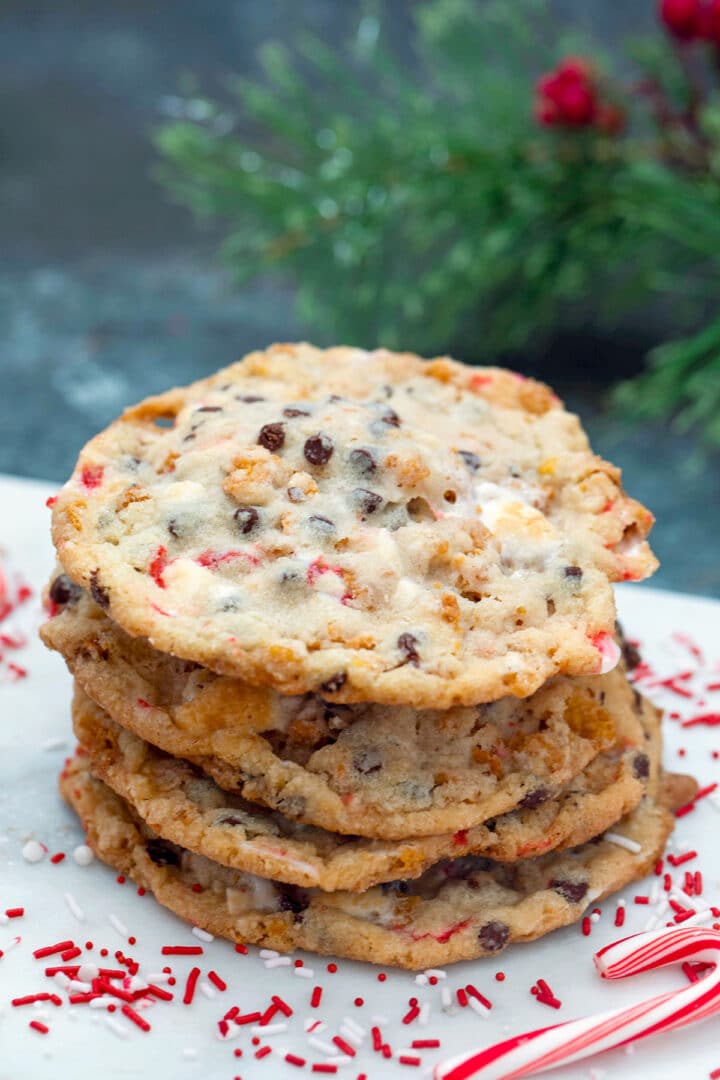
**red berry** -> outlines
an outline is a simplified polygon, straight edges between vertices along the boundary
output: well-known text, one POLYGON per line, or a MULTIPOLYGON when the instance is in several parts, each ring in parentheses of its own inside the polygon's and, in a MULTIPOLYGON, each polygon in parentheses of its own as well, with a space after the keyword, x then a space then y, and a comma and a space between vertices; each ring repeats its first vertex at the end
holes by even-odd
POLYGON ((579 83, 571 82, 564 86, 558 102, 558 107, 561 117, 565 122, 575 125, 586 125, 592 123, 596 109, 596 103, 593 91, 589 88, 579 83))
POLYGON ((702 13, 702 5, 701 0, 660 0, 659 9, 659 15, 667 30, 674 36, 681 40, 691 40, 699 36, 702 13))
POLYGON ((720 0, 711 0, 708 6, 702 9, 699 20, 698 36, 714 43, 720 47, 720 0))

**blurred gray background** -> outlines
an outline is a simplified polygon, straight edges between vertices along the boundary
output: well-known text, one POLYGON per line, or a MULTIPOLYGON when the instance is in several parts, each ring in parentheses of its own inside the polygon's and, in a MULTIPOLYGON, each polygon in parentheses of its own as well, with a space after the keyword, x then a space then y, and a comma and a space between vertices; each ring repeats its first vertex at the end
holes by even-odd
MULTIPOLYGON (((301 25, 319 28, 329 41, 340 41, 360 11, 357 0, 162 0, 6 2, 0 6, 0 374, 0 472, 61 480, 70 472, 80 445, 127 404, 147 394, 200 376, 263 344, 300 335, 292 310, 292 297, 266 284, 235 291, 216 259, 217 235, 196 225, 186 210, 172 205, 151 176, 155 156, 147 132, 159 121, 163 99, 177 92, 183 74, 196 71, 204 88, 219 93, 224 75, 233 71, 254 72, 256 46, 271 36, 291 40, 301 25)), ((611 379, 640 369, 644 352, 655 340, 652 326, 631 323, 615 338, 599 339, 589 331, 556 341, 541 355, 511 358, 517 366, 548 379, 583 417, 597 450, 622 466, 629 490, 656 512, 655 548, 664 564, 655 585, 720 596, 718 461, 697 464, 694 442, 648 424, 629 429, 603 408, 603 392, 611 379)), ((556 0, 556 10, 607 41, 647 27, 655 19, 653 0, 556 0)), ((391 33, 402 44, 412 0, 392 0, 391 33)))

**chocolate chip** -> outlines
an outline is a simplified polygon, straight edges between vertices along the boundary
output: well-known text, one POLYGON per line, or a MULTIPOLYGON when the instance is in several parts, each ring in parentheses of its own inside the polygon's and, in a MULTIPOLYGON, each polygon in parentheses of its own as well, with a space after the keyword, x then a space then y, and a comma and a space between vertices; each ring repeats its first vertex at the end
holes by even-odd
POLYGON ((265 424, 261 429, 258 436, 258 443, 270 451, 273 452, 282 448, 285 441, 285 436, 284 425, 279 422, 265 424))
POLYGON ((291 912, 297 916, 307 909, 310 903, 310 899, 308 893, 304 890, 296 886, 288 885, 283 885, 281 894, 279 898, 279 910, 291 912))
POLYGON ((167 526, 168 532, 175 538, 180 538, 185 531, 183 526, 177 518, 172 518, 168 521, 167 526))
POLYGON ((222 406, 202 406, 195 410, 196 412, 203 413, 213 413, 222 412, 223 410, 222 406))
POLYGON ((311 515, 307 520, 312 527, 325 534, 330 534, 335 532, 335 524, 329 519, 320 515, 311 515))
POLYGON ((90 593, 95 602, 103 609, 108 609, 110 605, 110 599, 108 591, 100 584, 98 577, 99 572, 96 568, 90 575, 90 593))
POLYGON ((579 566, 573 565, 569 565, 564 567, 564 574, 566 578, 574 579, 578 579, 582 578, 583 574, 582 570, 579 566))
POLYGON ((292 407, 287 407, 283 409, 283 416, 290 418, 296 418, 302 416, 307 416, 311 415, 309 411, 300 408, 292 407))
POLYGON ((258 525, 260 521, 260 514, 256 508, 248 505, 240 505, 233 515, 234 519, 243 535, 251 533, 258 525))
POLYGON ((643 702, 642 697, 639 691, 635 688, 633 688, 633 708, 634 712, 638 715, 642 715, 643 711, 643 702))
POLYGON ((357 488, 352 491, 351 496, 353 502, 363 518, 368 515, 373 514, 383 504, 383 500, 382 496, 367 489, 357 488))
POLYGON ((64 574, 60 574, 53 581, 49 590, 49 598, 55 604, 61 606, 76 602, 80 598, 82 590, 79 586, 70 579, 68 575, 64 574))
POLYGON ((420 661, 420 657, 417 651, 418 640, 412 633, 406 632, 397 637, 397 648, 403 653, 405 658, 402 662, 404 664, 409 663, 417 667, 420 661))
POLYGON ((551 794, 549 790, 545 788, 539 788, 530 792, 519 802, 519 806, 528 809, 534 809, 546 802, 550 798, 551 794))
POLYGON ((635 645, 622 636, 620 639, 620 644, 623 660, 628 673, 632 671, 640 665, 641 661, 641 656, 639 651, 635 645))
POLYGON ((394 410, 390 408, 386 408, 383 412, 382 416, 380 417, 381 421, 389 426, 399 428, 401 424, 400 418, 394 410))
POLYGON ((397 880, 381 883, 381 891, 386 894, 407 895, 409 889, 408 882, 404 880, 397 880))
POLYGON ((549 882, 549 887, 553 889, 567 901, 572 904, 576 904, 583 900, 588 890, 588 882, 575 882, 567 880, 558 879, 554 879, 549 882))
POLYGON ((493 921, 482 926, 478 932, 478 936, 480 943, 487 952, 497 952, 503 949, 507 943, 509 938, 509 927, 505 924, 498 921, 493 921))
POLYGON ((637 753, 633 760, 633 771, 636 778, 646 780, 649 776, 650 770, 650 761, 648 755, 644 753, 637 753))
POLYGON ((323 466, 329 461, 333 453, 334 447, 332 439, 327 435, 323 433, 319 433, 310 437, 305 441, 304 448, 304 456, 310 464, 317 466, 323 466))
POLYGON ((368 476, 374 473, 377 467, 375 459, 371 452, 365 449, 360 448, 354 450, 349 454, 348 461, 350 466, 355 473, 360 476, 368 476))
POLYGON ((243 826, 247 823, 235 815, 227 815, 217 819, 217 824, 222 825, 239 826, 243 826))
POLYGON ((363 775, 368 775, 379 771, 382 767, 382 756, 380 750, 376 747, 371 746, 366 748, 353 757, 352 763, 355 770, 363 775))
POLYGON ((325 693, 335 693, 340 690, 347 680, 347 674, 343 671, 339 671, 332 676, 320 685, 319 691, 325 693))
POLYGON ((480 467, 481 463, 480 459, 477 454, 473 453, 474 452, 460 450, 458 455, 462 458, 464 463, 471 472, 477 471, 480 467))
POLYGON ((264 401, 266 399, 260 396, 247 395, 243 396, 238 396, 236 400, 246 403, 256 403, 264 401))
POLYGON ((159 838, 155 838, 148 841, 146 845, 147 854, 154 863, 159 866, 164 866, 179 865, 180 857, 176 848, 169 843, 159 838))

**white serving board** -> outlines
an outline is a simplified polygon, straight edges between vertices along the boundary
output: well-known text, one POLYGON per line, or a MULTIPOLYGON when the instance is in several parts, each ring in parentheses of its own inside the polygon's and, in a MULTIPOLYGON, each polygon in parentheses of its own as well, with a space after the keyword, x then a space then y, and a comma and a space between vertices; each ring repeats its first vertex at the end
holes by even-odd
MULTIPOLYGON (((450 966, 445 984, 454 990, 472 981, 494 1004, 487 1020, 465 1008, 448 1017, 441 1011, 437 987, 416 987, 413 975, 388 969, 384 984, 373 966, 341 961, 336 975, 326 973, 327 958, 303 957, 315 974, 313 981, 295 977, 291 968, 267 970, 255 949, 239 957, 224 940, 207 944, 198 962, 204 972, 212 968, 228 981, 228 990, 211 1001, 199 993, 190 1008, 180 1003, 185 979, 196 958, 161 959, 161 944, 199 944, 187 925, 158 907, 150 896, 138 897, 132 884, 118 885, 112 872, 97 862, 80 868, 70 854, 83 837, 75 819, 57 797, 55 781, 65 755, 73 749, 69 720, 70 681, 61 661, 34 640, 8 658, 28 669, 28 677, 10 683, 0 663, 0 911, 24 905, 26 914, 0 927, 0 1080, 30 1080, 149 1077, 283 1080, 311 1074, 309 1062, 325 1060, 307 1044, 303 1021, 314 1014, 329 1024, 321 1038, 331 1038, 346 1014, 368 1030, 375 1014, 389 1018, 382 1031, 393 1048, 408 1047, 413 1038, 440 1038, 441 1050, 423 1051, 421 1068, 407 1067, 372 1052, 368 1040, 351 1064, 338 1070, 338 1077, 429 1077, 435 1063, 468 1048, 486 1046, 510 1034, 628 1003, 686 983, 683 974, 674 970, 615 985, 601 984, 592 965, 592 952, 621 935, 613 926, 615 902, 608 899, 589 939, 575 925, 536 943, 512 948, 498 959, 450 966), (67 938, 95 941, 94 958, 102 945, 113 951, 122 948, 141 962, 141 974, 160 970, 169 961, 178 978, 176 1001, 146 1010, 153 1031, 144 1033, 123 1020, 128 1036, 122 1039, 106 1025, 107 1015, 83 1006, 39 1006, 51 1031, 43 1036, 27 1027, 39 1009, 10 1007, 12 997, 56 988, 42 973, 46 962, 32 959, 33 948, 67 938), (275 1053, 255 1061, 248 1027, 237 1040, 225 1044, 216 1038, 216 1022, 233 1003, 248 1011, 263 1007, 278 992, 295 1010, 286 1032, 265 1041, 308 1059, 304 1069, 289 1065, 275 1053), (30 837, 68 855, 62 863, 27 864, 20 851, 30 837), (410 995, 433 1003, 428 1026, 401 1025, 410 995), (564 1003, 558 1012, 538 1004, 528 991, 538 977, 544 977, 564 1003), (113 912, 138 939, 132 949, 108 921, 113 912), (69 891, 82 907, 86 920, 79 924, 62 897, 69 891), (316 983, 324 988, 322 1005, 313 1014, 308 1001, 316 983), (494 981, 497 970, 505 971, 505 982, 494 981), (7 949, 17 934, 23 941, 7 949), (65 745, 46 748, 53 739, 65 745)), ((619 589, 619 609, 629 635, 641 639, 646 657, 664 674, 696 665, 683 646, 671 640, 675 631, 690 633, 708 655, 705 670, 690 685, 720 680, 720 603, 634 586, 619 589)), ((15 623, 34 630, 41 618, 37 595, 53 564, 45 499, 53 490, 46 484, 0 478, 0 564, 20 572, 35 588, 35 598, 23 607, 15 623)), ((720 1065, 720 1019, 639 1044, 632 1055, 619 1051, 552 1074, 559 1078, 704 1077, 720 1065)), ((706 900, 720 904, 720 813, 707 798, 678 823, 675 846, 696 848, 701 855, 689 867, 703 870, 706 900)), ((677 720, 666 722, 666 763, 694 772, 703 785, 720 778, 720 763, 711 753, 720 747, 720 728, 696 727, 682 731, 677 720)), ((633 903, 634 895, 648 890, 642 885, 627 888, 627 932, 644 929, 650 911, 633 903)), ((693 704, 662 690, 654 692, 655 699, 690 716, 693 704)), ((720 692, 707 694, 708 708, 720 709, 720 692)))

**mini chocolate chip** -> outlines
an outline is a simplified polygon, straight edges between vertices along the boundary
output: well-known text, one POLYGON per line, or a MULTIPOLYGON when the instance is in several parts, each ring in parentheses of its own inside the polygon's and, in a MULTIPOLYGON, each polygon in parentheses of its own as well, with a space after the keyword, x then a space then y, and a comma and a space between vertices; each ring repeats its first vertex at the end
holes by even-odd
POLYGON ((311 515, 307 520, 312 527, 323 533, 328 534, 335 532, 335 524, 329 519, 320 515, 311 515))
POLYGON ((222 406, 202 406, 195 410, 196 412, 203 413, 213 413, 222 412, 223 410, 222 406))
POLYGON ((82 590, 78 585, 71 580, 69 576, 63 573, 57 576, 53 581, 49 590, 49 598, 55 604, 62 606, 75 602, 80 598, 82 590))
POLYGON ((582 569, 578 566, 573 565, 569 565, 564 567, 564 574, 566 578, 574 578, 578 579, 582 578, 583 574, 582 569))
POLYGON ((642 697, 639 691, 635 688, 633 688, 633 710, 637 715, 641 715, 643 711, 643 704, 642 697))
POLYGON ((179 865, 180 859, 179 854, 175 847, 160 838, 149 839, 146 845, 147 854, 156 865, 161 866, 179 865))
POLYGON ((240 818, 233 815, 228 815, 217 819, 217 824, 235 826, 243 826, 247 823, 240 818))
POLYGON ((248 505, 240 505, 233 515, 234 519, 243 535, 251 533, 258 525, 260 521, 260 514, 256 508, 248 505))
POLYGON ((98 577, 99 570, 94 570, 90 576, 90 592, 92 597, 99 606, 104 609, 108 609, 110 605, 110 599, 108 591, 100 584, 98 577))
POLYGON ((644 753, 638 753, 633 760, 633 771, 636 778, 641 779, 646 779, 649 777, 650 769, 650 761, 648 755, 644 753))
POLYGON ((354 504, 363 517, 372 514, 383 504, 383 500, 382 496, 367 489, 357 488, 351 492, 351 497, 354 504))
POLYGON ((238 396, 236 400, 246 403, 255 403, 262 402, 266 399, 260 396, 248 395, 238 396))
POLYGON ((319 687, 320 692, 329 693, 335 693, 340 690, 347 680, 347 674, 343 671, 339 671, 332 676, 319 687))
POLYGON ((478 932, 478 936, 480 943, 486 951, 493 952, 497 952, 503 949, 508 942, 510 931, 507 925, 498 921, 493 921, 482 926, 478 932))
POLYGON ((407 895, 409 888, 407 880, 397 880, 381 883, 381 889, 383 893, 388 894, 407 895))
POLYGON ((461 450, 460 449, 459 454, 468 469, 473 472, 479 470, 481 463, 480 458, 473 452, 461 450))
POLYGON ((639 651, 636 646, 625 638, 621 636, 620 643, 623 660, 626 668, 629 673, 640 665, 641 661, 641 656, 639 651))
POLYGON ((375 459, 371 452, 365 449, 355 449, 349 454, 348 461, 350 466, 355 473, 361 476, 368 476, 374 473, 377 467, 375 459))
POLYGON ((196 434, 193 432, 191 432, 183 438, 183 442, 187 442, 196 439, 196 434))
POLYGON ((399 428, 401 424, 400 418, 394 410, 390 408, 386 408, 380 418, 384 424, 394 427, 399 428))
POLYGON ((405 658, 402 662, 404 664, 409 663, 417 667, 420 661, 420 657, 417 651, 418 640, 412 633, 406 632, 397 637, 397 648, 403 653, 405 658))
POLYGON ((306 891, 296 886, 288 885, 283 885, 281 894, 279 898, 279 910, 292 912, 294 915, 298 916, 309 907, 310 899, 306 891))
POLYGON ((530 792, 520 801, 519 806, 528 809, 535 809, 549 799, 551 795, 550 791, 545 788, 539 788, 530 792))
POLYGON ((549 883, 549 887, 553 889, 569 903, 576 904, 583 900, 588 890, 588 882, 575 882, 567 880, 557 879, 552 879, 549 883))
POLYGON ((352 763, 355 770, 363 775, 366 775, 377 772, 382 768, 382 756, 380 751, 377 747, 369 746, 353 757, 352 763))
POLYGON ((278 422, 263 425, 258 436, 258 443, 270 451, 273 452, 282 448, 285 441, 285 436, 284 425, 278 422))
POLYGON ((309 411, 300 408, 292 407, 287 407, 283 409, 283 416, 290 418, 296 418, 302 416, 307 416, 311 415, 309 411))
POLYGON ((334 447, 332 439, 327 435, 321 432, 308 438, 305 442, 304 447, 304 456, 310 464, 317 466, 323 466, 329 461, 333 453, 334 447))
POLYGON ((167 526, 168 531, 174 538, 180 538, 184 530, 177 518, 172 518, 168 521, 167 526))

